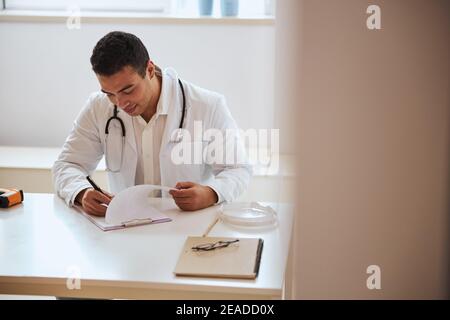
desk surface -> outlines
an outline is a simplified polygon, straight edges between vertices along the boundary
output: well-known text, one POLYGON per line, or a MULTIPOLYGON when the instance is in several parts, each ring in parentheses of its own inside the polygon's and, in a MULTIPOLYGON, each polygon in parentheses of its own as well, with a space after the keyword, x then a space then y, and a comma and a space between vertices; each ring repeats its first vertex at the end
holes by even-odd
MULTIPOLYGON (((167 209, 166 214, 172 218, 172 222, 131 228, 107 232, 102 231, 75 210, 67 207, 62 200, 52 194, 26 194, 24 203, 8 209, 0 209, 0 294, 30 294, 75 297, 179 299, 260 299, 281 298, 293 222, 292 206, 285 204, 270 204, 279 214, 279 228, 260 231, 237 229, 220 222, 210 232, 209 236, 260 237, 265 240, 259 275, 256 280, 212 279, 174 276, 173 271, 186 238, 190 235, 201 235, 213 220, 219 208, 213 207, 194 212, 181 212, 171 199, 158 199, 160 206, 167 209), (69 290, 67 284, 68 278, 79 278, 81 288, 69 290)), ((72 282, 71 288, 76 287, 77 282, 72 282)))

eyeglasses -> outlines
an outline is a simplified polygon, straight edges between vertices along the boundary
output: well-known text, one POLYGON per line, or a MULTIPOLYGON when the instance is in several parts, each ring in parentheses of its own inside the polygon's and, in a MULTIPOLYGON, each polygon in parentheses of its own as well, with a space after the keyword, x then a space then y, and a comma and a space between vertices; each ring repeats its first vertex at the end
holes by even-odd
POLYGON ((228 247, 230 244, 239 242, 239 239, 234 239, 236 240, 222 241, 218 241, 214 243, 210 243, 200 244, 191 248, 192 250, 197 251, 208 251, 215 250, 215 249, 228 247))

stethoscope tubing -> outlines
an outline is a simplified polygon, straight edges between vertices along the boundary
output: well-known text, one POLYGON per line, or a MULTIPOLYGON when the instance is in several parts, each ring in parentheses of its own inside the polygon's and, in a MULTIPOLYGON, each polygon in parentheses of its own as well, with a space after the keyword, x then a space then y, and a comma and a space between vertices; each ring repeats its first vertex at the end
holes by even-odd
MULTIPOLYGON (((126 133, 125 126, 121 118, 117 116, 119 111, 118 112, 118 108, 115 104, 114 107, 113 116, 108 119, 105 128, 105 134, 108 135, 109 133, 109 125, 112 120, 116 120, 119 121, 121 128, 122 136, 125 137, 126 133)), ((184 87, 180 79, 178 79, 178 82, 181 89, 182 95, 182 113, 180 122, 179 126, 179 130, 183 128, 184 120, 186 112, 186 103, 184 87)))
MULTIPOLYGON (((123 121, 118 115, 118 111, 119 113, 118 106, 114 105, 113 115, 107 120, 105 127, 105 131, 106 139, 108 139, 110 122, 113 120, 117 120, 120 124, 122 136, 122 152, 121 156, 120 167, 122 166, 123 154, 123 148, 125 140, 126 132, 125 126, 123 121)), ((181 90, 182 96, 182 113, 178 131, 180 132, 183 127, 186 110, 186 101, 184 87, 180 79, 177 79, 181 90)), ((107 171, 118 172, 121 170, 110 170, 109 166, 108 157, 108 150, 105 150, 106 152, 105 156, 107 171)))

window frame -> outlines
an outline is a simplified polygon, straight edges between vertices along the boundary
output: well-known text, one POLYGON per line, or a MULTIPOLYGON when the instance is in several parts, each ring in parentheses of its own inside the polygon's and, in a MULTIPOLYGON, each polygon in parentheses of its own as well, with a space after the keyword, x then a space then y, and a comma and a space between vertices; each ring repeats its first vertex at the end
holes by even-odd
POLYGON ((239 14, 235 17, 222 17, 220 12, 221 0, 213 0, 213 12, 211 16, 200 16, 198 9, 198 0, 154 0, 145 2, 141 0, 117 0, 113 1, 101 0, 58 0, 45 0, 41 1, 23 0, 2 0, 3 10, 17 12, 26 12, 31 16, 35 11, 38 18, 42 12, 54 12, 56 16, 61 12, 77 10, 80 11, 82 16, 86 13, 87 17, 95 13, 101 13, 100 16, 111 12, 111 16, 117 15, 122 16, 126 13, 134 14, 144 14, 193 19, 232 19, 236 20, 243 19, 275 19, 275 12, 276 0, 241 0, 239 3, 239 14), (253 7, 250 2, 255 4, 253 7), (39 2, 44 4, 39 5, 39 2))
POLYGON ((127 0, 129 1, 119 0, 112 1, 104 0, 80 0, 76 1, 72 0, 45 0, 40 2, 31 0, 3 0, 6 10, 23 11, 53 11, 57 12, 66 11, 76 8, 81 11, 92 12, 133 12, 170 14, 173 8, 172 7, 175 0, 154 0, 150 1, 134 0, 127 0))

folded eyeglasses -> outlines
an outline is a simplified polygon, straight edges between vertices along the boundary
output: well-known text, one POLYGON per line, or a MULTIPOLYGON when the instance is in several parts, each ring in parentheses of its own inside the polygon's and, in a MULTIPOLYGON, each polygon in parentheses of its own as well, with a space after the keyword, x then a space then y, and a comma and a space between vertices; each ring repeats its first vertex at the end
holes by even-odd
POLYGON ((218 241, 214 243, 208 243, 200 244, 191 248, 194 251, 208 251, 215 250, 215 249, 228 247, 230 244, 239 242, 239 238, 234 240, 222 241, 218 241))

